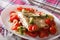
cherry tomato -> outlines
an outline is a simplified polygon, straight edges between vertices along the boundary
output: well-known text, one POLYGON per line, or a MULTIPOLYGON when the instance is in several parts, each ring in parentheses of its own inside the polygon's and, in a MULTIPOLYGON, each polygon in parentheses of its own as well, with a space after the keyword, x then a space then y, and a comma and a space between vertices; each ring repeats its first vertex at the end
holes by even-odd
POLYGON ((45 32, 45 37, 48 37, 49 35, 49 33, 47 32, 45 32))
POLYGON ((24 33, 26 33, 26 34, 32 37, 37 37, 38 33, 37 35, 37 32, 35 32, 33 33, 28 31, 24 33))
POLYGON ((45 29, 43 30, 45 33, 45 37, 48 37, 49 35, 49 29, 45 29))
POLYGON ((50 28, 50 32, 51 34, 55 34, 56 33, 56 29, 55 26, 51 26, 50 28))
POLYGON ((41 31, 39 34, 40 39, 41 38, 44 38, 45 37, 45 33, 41 31))
POLYGON ((17 19, 14 19, 13 22, 12 30, 18 30, 18 28, 20 25, 17 19))
POLYGON ((11 12, 10 17, 17 15, 16 13, 12 13, 11 12))
POLYGON ((19 21, 19 23, 22 27, 22 22, 19 21))
POLYGON ((23 8, 22 7, 18 7, 17 9, 18 11, 22 11, 23 8))
POLYGON ((29 8, 25 8, 26 11, 27 9, 27 11, 31 9, 29 8))
POLYGON ((13 25, 18 26, 20 26, 20 24, 17 19, 14 19, 13 21, 13 25))
POLYGON ((45 23, 49 25, 51 22, 51 20, 49 18, 45 20, 45 23))
POLYGON ((51 25, 54 26, 55 24, 54 19, 52 22, 51 20, 50 27, 51 25))
POLYGON ((10 21, 13 22, 14 19, 20 20, 19 19, 17 15, 13 15, 15 16, 10 17, 10 21))
POLYGON ((48 34, 49 32, 49 28, 44 28, 43 31, 47 32, 48 34))
POLYGON ((40 31, 39 34, 40 39, 41 38, 48 37, 50 35, 48 33, 44 31, 40 31))
POLYGON ((30 26, 29 24, 28 31, 30 31, 31 32, 39 30, 39 27, 35 24, 31 24, 30 26))
POLYGON ((26 8, 24 9, 30 12, 34 12, 35 11, 31 8, 26 8))
POLYGON ((19 27, 17 26, 12 26, 13 27, 10 29, 14 30, 19 30, 17 28, 19 27))
POLYGON ((17 13, 15 11, 11 11, 10 14, 15 13, 17 13))

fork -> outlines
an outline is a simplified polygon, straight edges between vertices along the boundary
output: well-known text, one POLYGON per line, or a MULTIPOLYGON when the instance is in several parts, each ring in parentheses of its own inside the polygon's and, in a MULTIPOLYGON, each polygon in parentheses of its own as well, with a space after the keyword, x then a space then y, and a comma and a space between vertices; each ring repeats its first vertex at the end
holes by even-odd
POLYGON ((59 14, 60 16, 60 9, 58 9, 54 7, 50 6, 40 2, 38 2, 34 0, 27 0, 32 4, 30 5, 35 5, 44 9, 49 10, 56 12, 56 14, 59 14))

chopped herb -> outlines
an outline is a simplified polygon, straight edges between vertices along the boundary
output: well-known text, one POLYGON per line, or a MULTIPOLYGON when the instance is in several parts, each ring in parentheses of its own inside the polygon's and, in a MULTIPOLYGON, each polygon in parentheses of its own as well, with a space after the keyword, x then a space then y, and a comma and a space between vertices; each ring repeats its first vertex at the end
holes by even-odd
POLYGON ((48 17, 47 13, 45 17, 48 18, 49 16, 48 17))
POLYGON ((46 17, 41 15, 39 16, 32 16, 30 17, 37 18, 41 18, 42 19, 46 17))

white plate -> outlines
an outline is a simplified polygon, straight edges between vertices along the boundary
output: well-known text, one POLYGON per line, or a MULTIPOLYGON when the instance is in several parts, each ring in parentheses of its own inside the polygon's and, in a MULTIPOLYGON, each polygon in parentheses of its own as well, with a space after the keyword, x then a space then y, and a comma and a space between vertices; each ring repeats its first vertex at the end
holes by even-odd
POLYGON ((5 26, 5 28, 18 36, 28 39, 33 40, 41 40, 39 39, 44 40, 42 39, 46 40, 44 39, 49 39, 59 34, 60 34, 60 20, 52 14, 49 12, 41 8, 36 7, 34 6, 22 5, 11 5, 13 6, 8 6, 7 8, 2 11, 1 16, 3 23, 5 26), (10 28, 11 25, 8 21, 10 14, 9 16, 9 12, 14 11, 12 10, 16 11, 16 8, 20 6, 25 7, 34 8, 47 14, 49 14, 55 17, 54 18, 54 19, 56 23, 57 27, 58 30, 56 31, 58 31, 56 35, 50 35, 49 37, 45 38, 38 38, 40 37, 33 38, 29 36, 25 35, 22 35, 18 34, 12 30, 10 28))

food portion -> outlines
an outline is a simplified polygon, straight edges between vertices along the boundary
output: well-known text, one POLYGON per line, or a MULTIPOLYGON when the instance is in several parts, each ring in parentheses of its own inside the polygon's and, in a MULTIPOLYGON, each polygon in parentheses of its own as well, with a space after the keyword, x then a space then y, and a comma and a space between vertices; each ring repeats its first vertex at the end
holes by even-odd
POLYGON ((41 38, 48 37, 49 35, 53 35, 56 34, 57 31, 56 26, 54 19, 54 17, 52 15, 46 14, 42 12, 32 8, 29 8, 17 7, 17 11, 11 11, 10 14, 10 18, 9 19, 10 23, 12 23, 11 29, 14 31, 19 33, 23 35, 23 34, 28 35, 32 37, 37 37, 37 36, 41 38))

